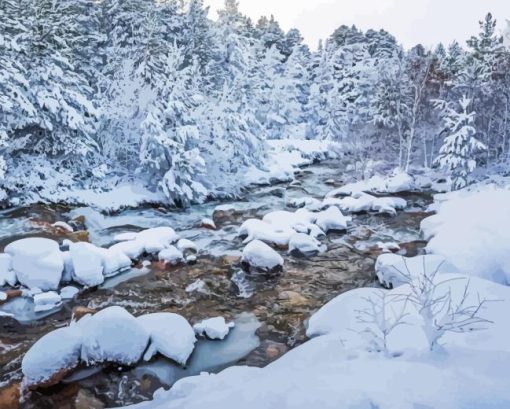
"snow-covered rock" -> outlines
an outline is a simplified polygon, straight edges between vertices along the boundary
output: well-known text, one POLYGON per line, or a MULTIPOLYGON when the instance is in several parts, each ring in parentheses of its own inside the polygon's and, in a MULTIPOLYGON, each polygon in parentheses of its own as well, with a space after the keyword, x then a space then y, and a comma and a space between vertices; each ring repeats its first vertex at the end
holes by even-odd
POLYGON ((290 237, 296 232, 291 228, 276 228, 272 225, 264 221, 257 219, 249 219, 244 222, 239 229, 238 234, 241 237, 245 237, 244 243, 248 243, 254 240, 257 240, 280 247, 287 247, 290 237))
POLYGON ((208 229, 216 230, 217 227, 214 221, 210 218, 203 218, 201 222, 201 226, 208 229))
POLYGON ((274 250, 262 241, 258 240, 253 240, 244 249, 242 255, 242 262, 251 268, 267 272, 274 272, 282 269, 284 262, 283 258, 274 250))
POLYGON ((397 210, 403 210, 407 205, 407 201, 401 198, 387 197, 378 198, 373 201, 371 210, 380 213, 386 213, 394 216, 397 212, 397 210))
POLYGON ((169 313, 155 313, 141 316, 137 318, 139 325, 141 325, 150 338, 150 343, 149 347, 145 353, 144 358, 148 362, 157 352, 170 359, 184 366, 193 351, 196 340, 194 330, 185 318, 177 314, 169 313))
POLYGON ((176 247, 183 253, 188 250, 194 252, 194 253, 198 252, 198 248, 196 244, 192 241, 187 239, 181 239, 177 242, 176 247))
POLYGON ((185 288, 186 293, 191 293, 196 292, 204 294, 209 294, 210 292, 207 286, 206 282, 201 279, 198 279, 192 283, 185 288))
POLYGON ((26 387, 32 388, 45 384, 49 386, 57 383, 67 375, 72 370, 78 366, 80 358, 82 340, 81 335, 81 331, 74 327, 64 327, 51 332, 44 336, 35 343, 24 356, 22 362, 22 372, 24 376, 23 383, 26 387))
POLYGON ((52 224, 53 227, 59 228, 70 233, 74 232, 74 230, 68 223, 61 221, 59 221, 52 224))
POLYGON ((79 289, 75 287, 71 286, 65 286, 67 287, 63 287, 60 291, 60 296, 63 300, 67 300, 72 299, 79 293, 79 289))
POLYGON ((352 218, 344 216, 340 210, 336 207, 329 207, 328 209, 318 213, 316 221, 317 226, 323 231, 327 233, 329 231, 337 231, 346 230, 351 219, 352 218))
POLYGON ((311 197, 301 197, 299 198, 295 198, 288 201, 288 205, 292 207, 299 208, 304 208, 311 211, 315 211, 319 210, 323 207, 323 203, 319 200, 315 198, 311 197))
POLYGON ((182 251, 177 248, 173 246, 171 246, 161 251, 160 250, 158 257, 160 261, 163 261, 172 265, 176 265, 183 262, 184 261, 184 257, 182 251))
POLYGON ((157 227, 141 231, 138 233, 126 233, 115 236, 116 239, 122 241, 110 247, 110 250, 121 252, 131 259, 138 259, 144 252, 150 254, 156 254, 169 247, 180 239, 180 237, 171 227, 157 227))
POLYGON ((91 287, 98 286, 104 282, 103 268, 103 259, 101 255, 92 244, 83 242, 78 243, 74 243, 70 245, 69 253, 72 261, 73 269, 73 280, 84 286, 91 287))
POLYGON ((424 274, 428 276, 433 276, 434 274, 455 273, 456 269, 446 261, 444 257, 430 254, 421 256, 411 257, 405 257, 395 254, 389 253, 380 255, 377 259, 375 266, 375 270, 379 281, 382 285, 395 288, 408 282, 424 274))
POLYGON ((206 336, 210 339, 217 340, 215 339, 223 340, 229 333, 231 328, 235 326, 234 322, 226 323, 224 317, 215 317, 208 319, 204 320, 194 325, 193 328, 196 334, 200 336, 206 336))
POLYGON ((57 292, 53 291, 44 292, 34 295, 33 299, 34 303, 34 311, 39 312, 51 310, 62 305, 62 298, 57 292))
POLYGON ((64 264, 64 268, 61 279, 61 283, 70 283, 73 279, 74 272, 74 268, 72 260, 72 258, 69 251, 65 251, 61 252, 63 258, 64 264))
POLYGON ((9 244, 5 249, 5 253, 9 254, 12 258, 12 267, 16 274, 18 281, 23 285, 29 288, 37 287, 44 291, 57 289, 61 280, 64 264, 63 257, 57 242, 49 239, 41 238, 28 238, 18 240, 9 244))
POLYGON ((12 268, 12 259, 11 255, 4 253, 0 253, 0 287, 8 285, 12 287, 16 285, 17 281, 16 274, 12 268))
POLYGON ((405 172, 401 171, 397 171, 391 176, 386 180, 386 187, 385 192, 390 193, 396 193, 400 192, 411 191, 415 189, 414 180, 412 176, 405 172))
POLYGON ((312 256, 322 251, 321 243, 316 239, 306 234, 300 233, 296 233, 291 236, 289 243, 289 253, 296 253, 303 256, 307 257, 312 256))
POLYGON ((113 306, 102 310, 91 316, 86 316, 76 323, 83 334, 83 338, 81 353, 81 360, 87 364, 92 365, 97 363, 108 362, 117 363, 123 365, 131 365, 139 361, 147 347, 149 340, 149 334, 141 323, 127 311, 121 307, 113 306))

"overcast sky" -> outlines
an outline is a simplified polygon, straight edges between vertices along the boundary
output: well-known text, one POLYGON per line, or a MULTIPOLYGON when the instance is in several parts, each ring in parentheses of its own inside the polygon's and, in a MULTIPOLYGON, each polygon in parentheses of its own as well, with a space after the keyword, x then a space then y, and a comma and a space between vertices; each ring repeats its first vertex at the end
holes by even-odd
MULTIPOLYGON (((447 44, 456 39, 463 42, 471 35, 477 32, 479 20, 489 11, 497 18, 500 31, 506 26, 505 19, 510 19, 510 0, 239 0, 241 11, 256 20, 262 15, 274 15, 285 30, 294 27, 300 29, 306 41, 314 49, 319 39, 328 37, 340 24, 350 25, 354 24, 363 29, 372 28, 376 29, 383 28, 392 33, 407 47, 420 43, 429 46, 442 42, 447 44)), ((224 0, 205 0, 206 4, 211 6, 211 18, 217 18, 216 10, 222 6, 224 0)))

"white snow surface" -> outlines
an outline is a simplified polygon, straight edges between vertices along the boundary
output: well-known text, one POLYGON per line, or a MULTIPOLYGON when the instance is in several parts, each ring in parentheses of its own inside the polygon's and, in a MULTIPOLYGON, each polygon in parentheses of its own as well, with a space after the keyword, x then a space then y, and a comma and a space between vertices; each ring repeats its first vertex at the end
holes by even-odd
POLYGON ((149 341, 149 334, 140 321, 131 315, 131 314, 121 307, 113 306, 102 310, 91 316, 87 316, 83 318, 75 324, 83 334, 82 341, 81 357, 82 361, 88 364, 93 364, 105 362, 111 362, 126 365, 134 364, 140 360, 146 348, 149 341))
POLYGON ((138 233, 127 233, 118 235, 114 238, 120 242, 110 247, 110 250, 121 252, 131 259, 137 259, 142 253, 156 254, 169 247, 180 239, 180 236, 170 227, 157 227, 141 231, 138 233))
POLYGON ((34 310, 35 312, 39 312, 51 310, 61 305, 62 305, 62 298, 57 292, 53 291, 45 292, 39 293, 34 295, 33 300, 35 305, 34 310))
POLYGON ((145 353, 144 358, 148 362, 157 352, 165 356, 184 366, 193 351, 196 340, 194 330, 185 318, 177 314, 169 313, 155 313, 141 316, 137 318, 137 321, 149 335, 150 339, 150 343, 149 347, 145 353))
POLYGON ((320 229, 326 233, 333 230, 339 231, 340 230, 346 230, 348 226, 352 219, 343 215, 341 211, 336 207, 329 207, 328 209, 321 212, 317 214, 316 224, 320 229))
POLYGON ((438 213, 424 220, 421 225, 424 236, 431 239, 427 247, 427 251, 442 256, 464 273, 487 279, 510 286, 510 189, 491 186, 478 186, 444 195, 437 195, 434 207, 438 213))
POLYGON ((224 317, 214 317, 202 321, 194 325, 193 328, 196 334, 202 336, 206 336, 210 339, 217 340, 223 340, 229 333, 231 328, 235 326, 234 322, 227 323, 224 317))
POLYGON ((184 257, 182 251, 175 247, 175 246, 171 246, 167 248, 160 251, 158 257, 160 261, 164 261, 172 265, 176 265, 184 261, 184 257))
POLYGON ((270 271, 278 267, 282 267, 284 263, 283 259, 276 251, 260 240, 253 240, 243 249, 242 258, 242 262, 247 263, 249 266, 262 271, 270 271))
POLYGON ((61 279, 64 266, 64 261, 57 242, 46 238, 24 238, 11 243, 5 247, 5 253, 9 254, 12 258, 12 267, 16 274, 18 281, 23 285, 29 288, 39 288, 44 291, 57 289, 61 279))
POLYGON ((314 255, 320 252, 325 250, 325 246, 321 246, 321 243, 315 238, 303 233, 295 233, 290 237, 289 246, 289 253, 297 252, 301 255, 305 256, 309 256, 314 255))
POLYGON ((8 285, 12 287, 16 285, 17 281, 16 274, 12 268, 12 258, 10 254, 4 253, 0 253, 0 287, 8 285))

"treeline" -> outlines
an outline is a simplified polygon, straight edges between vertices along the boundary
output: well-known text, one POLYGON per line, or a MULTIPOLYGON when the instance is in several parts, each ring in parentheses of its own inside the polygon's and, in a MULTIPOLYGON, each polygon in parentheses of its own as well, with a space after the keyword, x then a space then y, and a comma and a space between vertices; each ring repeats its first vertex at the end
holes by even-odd
POLYGON ((216 21, 211 21, 201 0, 0 0, 0 183, 5 198, 37 196, 46 201, 65 189, 111 187, 122 181, 136 180, 164 192, 170 201, 182 204, 237 192, 244 171, 251 166, 262 166, 268 139, 294 137, 344 141, 347 151, 362 164, 369 159, 386 159, 406 169, 412 164, 428 166, 438 163, 464 178, 477 162, 490 165, 509 158, 510 51, 504 48, 490 13, 480 24, 480 33, 469 40, 466 48, 456 43, 429 51, 419 45, 406 52, 390 33, 342 26, 315 52, 311 52, 296 29, 284 32, 273 18, 262 17, 256 24, 240 13, 236 0, 227 0, 216 21))

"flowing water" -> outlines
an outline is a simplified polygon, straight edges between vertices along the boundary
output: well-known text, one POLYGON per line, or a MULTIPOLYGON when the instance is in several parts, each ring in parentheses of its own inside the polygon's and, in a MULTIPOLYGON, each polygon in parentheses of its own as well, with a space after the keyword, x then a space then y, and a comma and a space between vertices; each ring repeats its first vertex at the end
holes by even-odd
POLYGON ((95 245, 109 245, 116 233, 170 225, 184 237, 194 241, 200 248, 197 264, 171 268, 153 262, 149 267, 136 266, 127 272, 108 280, 100 287, 83 291, 72 301, 55 310, 43 313, 34 313, 32 301, 20 297, 0 306, 0 312, 13 313, 18 320, 0 316, 0 408, 104 408, 136 403, 150 398, 156 389, 170 386, 178 379, 205 371, 215 372, 232 365, 264 366, 305 341, 305 324, 311 314, 338 294, 354 288, 377 285, 374 276, 374 262, 380 251, 375 248, 378 242, 402 242, 402 254, 414 255, 422 251, 424 244, 420 239, 419 223, 425 216, 424 210, 431 201, 430 194, 407 194, 403 196, 409 203, 409 209, 392 217, 368 214, 354 216, 353 225, 345 234, 330 234, 323 240, 328 247, 328 252, 307 259, 294 257, 283 252, 285 263, 284 272, 273 277, 249 275, 241 270, 239 259, 243 245, 236 233, 241 222, 252 217, 261 217, 269 211, 286 209, 285 203, 291 198, 310 196, 321 198, 330 190, 343 184, 342 162, 326 162, 304 168, 293 183, 253 188, 246 192, 242 200, 228 203, 224 212, 216 214, 217 230, 200 228, 202 218, 211 216, 218 203, 210 203, 182 211, 148 208, 127 210, 115 215, 105 216, 90 208, 73 208, 36 206, 5 211, 0 214, 0 248, 19 237, 40 236, 76 240, 89 238, 95 245), (183 368, 162 357, 130 369, 111 366, 80 369, 58 386, 26 394, 22 403, 16 404, 17 386, 21 378, 20 364, 23 354, 41 336, 68 323, 75 307, 99 309, 113 305, 123 306, 135 315, 163 311, 179 313, 193 323, 205 318, 221 315, 237 323, 225 341, 199 341, 187 367, 183 368), (86 230, 64 237, 56 235, 48 226, 58 220, 69 220, 80 216, 86 230))

